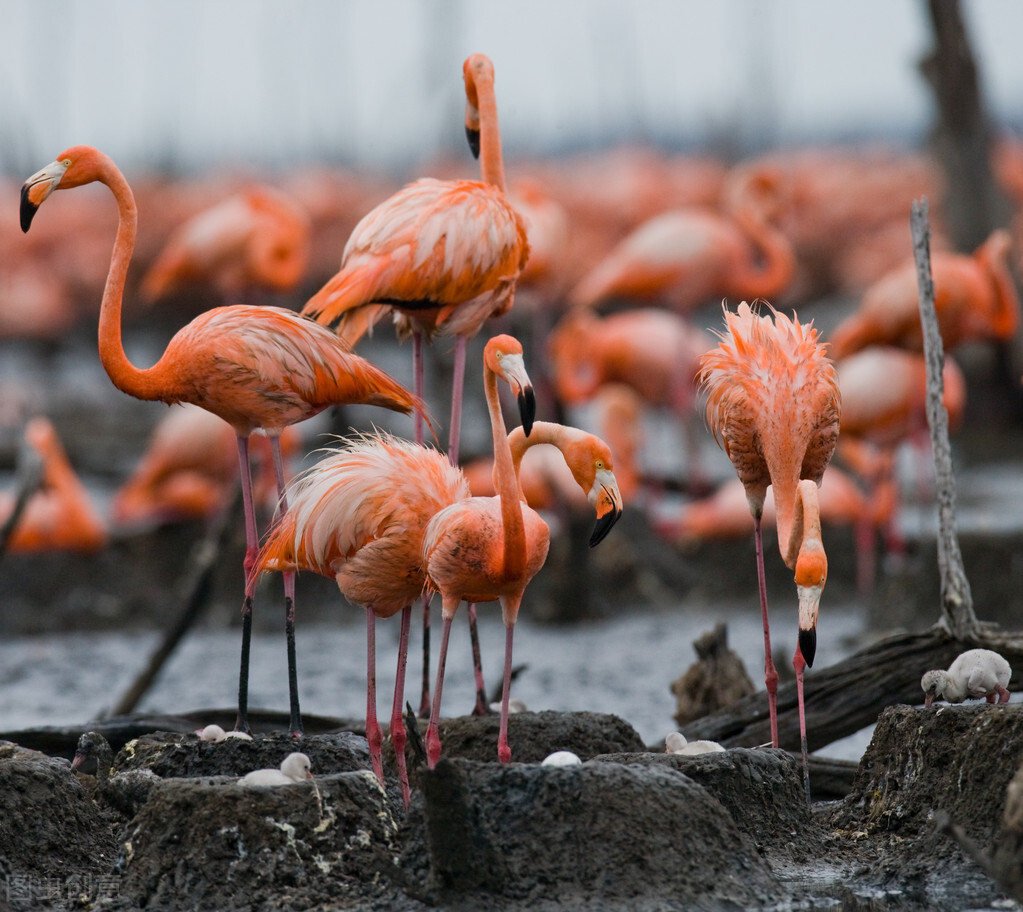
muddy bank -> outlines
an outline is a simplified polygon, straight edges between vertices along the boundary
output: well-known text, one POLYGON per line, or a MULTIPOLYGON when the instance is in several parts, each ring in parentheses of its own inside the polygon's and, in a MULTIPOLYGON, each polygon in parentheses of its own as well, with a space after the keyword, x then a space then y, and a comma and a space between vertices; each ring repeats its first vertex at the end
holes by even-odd
POLYGON ((54 758, 9 745, 0 756, 0 786, 5 834, 0 841, 0 909, 59 908, 136 909, 495 909, 502 910, 800 908, 941 910, 1013 907, 996 880, 1023 864, 1018 808, 1007 807, 1007 789, 1023 762, 1023 711, 1015 706, 943 706, 929 710, 894 706, 883 713, 848 795, 840 801, 806 803, 799 761, 782 750, 738 748, 689 758, 648 750, 623 719, 594 713, 525 713, 514 716, 509 734, 515 760, 505 767, 496 762, 496 728, 493 719, 451 718, 441 728, 445 756, 434 771, 424 769, 412 743, 413 799, 406 814, 388 757, 386 792, 371 773, 364 738, 341 732, 307 735, 298 746, 311 758, 315 780, 271 788, 242 788, 237 777, 254 768, 275 767, 298 745, 286 734, 257 735, 256 741, 202 742, 192 734, 156 733, 130 741, 118 752, 108 779, 72 772, 65 756, 54 758), (993 864, 988 872, 951 838, 943 812, 993 864), (582 764, 548 768, 536 761, 555 750, 573 750, 582 764))

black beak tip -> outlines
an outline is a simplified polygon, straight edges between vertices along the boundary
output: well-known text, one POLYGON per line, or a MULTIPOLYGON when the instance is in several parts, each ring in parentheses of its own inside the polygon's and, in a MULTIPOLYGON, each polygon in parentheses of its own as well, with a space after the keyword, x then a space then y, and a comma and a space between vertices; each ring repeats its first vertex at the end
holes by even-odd
POLYGON ((20 223, 22 231, 27 233, 35 214, 38 210, 28 197, 29 188, 27 185, 22 188, 20 207, 20 223))
POLYGON ((528 438, 535 418, 536 404, 534 391, 530 385, 522 388, 517 397, 517 401, 522 425, 524 432, 528 438))
POLYGON ((798 641, 799 649, 808 667, 812 667, 813 661, 815 656, 817 641, 817 636, 816 627, 809 630, 804 630, 800 629, 798 635, 798 641))
POLYGON ((589 540, 589 547, 596 547, 607 535, 621 516, 621 511, 613 510, 598 519, 589 540))
POLYGON ((466 126, 466 136, 472 154, 474 158, 478 159, 480 155, 480 130, 466 126))

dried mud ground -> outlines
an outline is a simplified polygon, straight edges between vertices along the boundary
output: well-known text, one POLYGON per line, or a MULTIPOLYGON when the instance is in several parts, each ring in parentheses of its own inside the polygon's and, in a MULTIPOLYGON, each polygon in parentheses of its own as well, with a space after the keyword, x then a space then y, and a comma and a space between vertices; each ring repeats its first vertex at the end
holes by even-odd
POLYGON ((497 719, 468 717, 443 721, 444 758, 432 772, 422 767, 412 741, 406 755, 413 767, 413 797, 405 813, 391 757, 386 757, 387 791, 371 774, 365 738, 349 731, 306 735, 301 742, 316 775, 312 783, 244 789, 236 778, 253 768, 276 767, 296 742, 282 733, 210 744, 189 733, 152 733, 123 744, 105 781, 70 769, 69 761, 4 742, 0 751, 0 909, 358 909, 377 910, 788 909, 941 910, 1017 908, 1023 867, 1023 708, 982 704, 920 708, 894 706, 883 712, 848 795, 840 801, 806 803, 799 760, 782 750, 737 748, 690 758, 647 750, 632 727, 618 717, 591 713, 524 713, 512 716, 509 736, 517 760, 505 766, 496 762, 497 719), (554 750, 573 750, 584 762, 565 768, 539 763, 554 750), (979 862, 962 849, 955 836, 975 849, 979 862))

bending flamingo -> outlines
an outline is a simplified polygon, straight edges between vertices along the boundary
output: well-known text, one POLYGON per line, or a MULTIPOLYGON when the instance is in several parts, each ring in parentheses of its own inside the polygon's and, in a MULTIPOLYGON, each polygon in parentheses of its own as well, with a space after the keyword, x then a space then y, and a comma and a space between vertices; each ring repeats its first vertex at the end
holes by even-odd
POLYGON ((818 488, 838 439, 841 402, 837 374, 814 330, 769 308, 774 318, 754 313, 746 302, 741 302, 736 313, 724 312, 726 328, 717 347, 702 356, 701 382, 707 393, 707 418, 713 432, 731 460, 743 485, 754 521, 760 597, 765 641, 765 679, 769 702, 772 744, 778 746, 776 691, 777 677, 771 654, 761 524, 767 487, 774 488, 779 548, 786 565, 794 570, 799 604, 799 634, 793 662, 796 673, 804 779, 809 801, 809 785, 803 687, 803 669, 814 661, 819 600, 827 578, 827 559, 821 539, 818 488))
MULTIPOLYGON (((422 403, 388 375, 357 355, 331 331, 286 309, 238 305, 215 308, 200 315, 175 334, 157 364, 141 370, 130 362, 124 350, 121 332, 121 311, 126 277, 137 234, 137 211, 131 187, 109 156, 89 146, 75 146, 24 182, 21 199, 21 226, 27 232, 37 209, 54 190, 73 188, 96 181, 106 184, 117 201, 119 222, 99 315, 99 352, 101 361, 116 388, 139 399, 194 403, 228 421, 237 435, 246 528, 245 576, 248 581, 258 546, 248 453, 249 434, 260 428, 270 437, 278 489, 283 496, 283 466, 279 438, 284 428, 334 405, 350 403, 374 404, 406 414, 422 410, 422 403)), ((294 574, 285 574, 285 588, 291 731, 301 733, 294 641, 294 574)), ((247 730, 248 663, 253 587, 246 581, 237 728, 247 730)))
MULTIPOLYGON (((515 458, 504 426, 498 395, 497 377, 512 378, 524 372, 521 344, 507 335, 491 338, 484 351, 484 383, 493 436, 497 497, 474 497, 454 503, 434 516, 427 527, 423 553, 429 585, 441 594, 443 627, 436 682, 426 739, 428 764, 432 768, 440 757, 441 745, 438 731, 443 681, 451 622, 460 602, 500 601, 506 630, 505 658, 498 753, 501 762, 509 762, 511 754, 507 739, 513 632, 524 589, 546 561, 550 530, 539 514, 523 502, 515 471, 515 458)), ((577 480, 595 506, 598 519, 590 544, 598 544, 621 515, 621 501, 608 448, 590 435, 581 438, 560 426, 537 422, 526 440, 524 429, 517 432, 519 459, 523 448, 541 442, 559 445, 577 480)))
MULTIPOLYGON (((504 193, 504 173, 492 63, 484 54, 472 54, 463 64, 466 105, 465 126, 470 148, 480 162, 482 181, 421 179, 410 184, 369 212, 355 227, 344 249, 340 271, 307 302, 302 312, 327 325, 338 321, 338 332, 353 345, 386 313, 392 311, 400 339, 412 336, 414 392, 423 397, 423 338, 454 335, 455 347, 448 451, 451 462, 457 466, 467 340, 475 336, 488 318, 505 314, 512 306, 516 281, 529 257, 525 221, 509 203, 504 193)), ((424 683, 421 710, 424 714, 429 704, 429 605, 424 603, 424 683)), ((417 422, 415 440, 422 443, 422 427, 417 422)), ((474 613, 468 612, 475 642, 474 613)))

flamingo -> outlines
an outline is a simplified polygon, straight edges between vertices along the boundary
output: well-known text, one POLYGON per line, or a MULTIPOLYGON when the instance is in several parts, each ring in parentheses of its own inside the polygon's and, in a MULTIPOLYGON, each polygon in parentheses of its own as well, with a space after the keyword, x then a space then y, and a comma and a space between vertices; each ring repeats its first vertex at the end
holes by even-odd
MULTIPOLYGON (((345 247, 339 272, 305 304, 302 312, 327 325, 338 321, 338 332, 353 345, 386 313, 392 310, 400 339, 412 336, 414 392, 423 396, 423 338, 454 334, 455 344, 448 452, 452 464, 457 466, 467 339, 474 337, 489 317, 505 315, 512 307, 516 281, 526 264, 529 250, 525 221, 509 203, 504 193, 504 174, 492 62, 483 54, 472 54, 462 64, 466 97, 465 128, 471 151, 480 161, 482 181, 420 179, 411 183, 369 212, 355 227, 345 247)), ((420 712, 428 708, 429 632, 429 604, 424 602, 424 686, 420 712)), ((468 611, 474 643, 476 639, 474 611, 468 611)), ((415 441, 422 443, 422 425, 416 422, 415 441)))
POLYGON ((966 699, 984 698, 988 703, 1009 703, 1010 695, 1007 686, 1011 677, 1011 667, 1005 658, 992 650, 977 648, 960 653, 947 670, 930 670, 923 675, 921 685, 925 695, 925 707, 930 707, 935 698, 943 699, 950 703, 959 703, 966 699))
POLYGON ((260 769, 249 772, 239 780, 239 785, 247 787, 257 787, 287 785, 298 783, 313 779, 310 759, 306 754, 299 752, 294 752, 287 755, 281 763, 279 769, 260 769))
POLYGON ((498 494, 493 497, 472 497, 452 504, 435 515, 427 526, 423 552, 429 586, 441 594, 443 627, 432 706, 426 737, 427 759, 431 770, 439 759, 441 746, 438 730, 444 673, 451 623, 460 602, 500 601, 506 631, 505 658, 498 753, 501 762, 509 762, 511 753, 507 740, 513 633, 525 587, 546 561, 550 531, 538 513, 524 504, 514 465, 524 449, 544 442, 558 446, 597 513, 597 523, 590 540, 591 547, 600 542, 621 515, 621 498, 614 475, 610 449, 591 434, 545 422, 535 422, 527 438, 524 427, 511 432, 516 441, 514 452, 502 418, 496 379, 524 369, 521 345, 510 336, 496 336, 488 342, 484 352, 484 386, 491 423, 495 458, 494 477, 498 494))
POLYGON ((796 261, 790 242, 769 221, 776 204, 779 184, 764 173, 758 193, 736 208, 733 215, 724 215, 711 208, 697 206, 671 210, 655 215, 626 236, 592 271, 585 275, 570 293, 570 302, 577 307, 591 307, 608 298, 660 299, 685 313, 715 297, 770 298, 784 291, 795 275, 796 261))
MULTIPOLYGON (((218 307, 199 315, 172 337, 157 364, 141 370, 130 362, 124 350, 121 332, 121 312, 125 282, 137 234, 137 209, 129 183, 110 157, 89 145, 71 147, 23 183, 21 199, 21 227, 27 233, 38 208, 56 189, 69 189, 97 181, 109 187, 118 205, 118 226, 99 314, 99 358, 115 387, 138 399, 193 403, 223 418, 236 432, 245 519, 246 542, 242 648, 237 729, 249 731, 247 708, 248 668, 253 593, 248 579, 259 546, 249 464, 249 435, 261 428, 270 439, 278 491, 284 495, 283 462, 279 438, 284 429, 333 405, 359 403, 376 405, 406 414, 424 409, 421 401, 377 367, 357 355, 331 331, 284 308, 237 305, 218 307)), ((285 588, 291 732, 297 736, 302 732, 294 644, 294 574, 285 574, 285 588)))
POLYGON ((154 301, 190 285, 210 285, 226 300, 238 300, 249 289, 257 288, 290 292, 303 279, 309 260, 311 244, 310 217, 296 203, 281 191, 268 185, 255 184, 192 216, 174 231, 142 280, 140 291, 144 298, 154 301))
MULTIPOLYGON (((1005 229, 997 229, 970 255, 941 251, 933 252, 931 264, 934 285, 936 313, 945 349, 949 350, 966 341, 986 339, 1004 341, 1012 338, 1019 323, 1019 300, 1008 261, 1012 243, 1010 234, 1005 229)), ((858 309, 835 328, 831 336, 831 354, 836 359, 844 358, 870 345, 896 346, 919 352, 923 350, 918 283, 915 262, 908 260, 879 279, 866 290, 858 309)))
POLYGON ((814 329, 768 307, 770 315, 756 313, 743 301, 734 314, 724 309, 725 328, 718 346, 702 357, 701 383, 707 394, 707 418, 715 436, 731 460, 744 487, 753 518, 765 646, 765 680, 769 703, 772 744, 778 746, 776 689, 777 675, 771 655, 761 523, 767 488, 772 485, 776 509, 779 550, 787 566, 794 570, 799 603, 797 647, 794 656, 805 789, 810 800, 803 687, 804 668, 814 661, 819 600, 827 578, 827 560, 821 537, 818 489, 838 439, 841 403, 837 374, 814 329))
MULTIPOLYGON (((224 507, 238 480, 238 460, 236 436, 231 426, 214 414, 198 406, 182 404, 168 410, 153 430, 146 450, 131 475, 116 491, 111 503, 111 517, 117 524, 137 526, 206 518, 224 507)), ((249 441, 257 466, 253 487, 254 504, 271 502, 271 511, 276 505, 277 495, 269 439, 257 433, 249 441)), ((297 452, 299 442, 296 428, 288 426, 281 434, 280 443, 285 463, 297 452)))
MULTIPOLYGON (((54 426, 46 417, 36 416, 25 425, 24 439, 40 456, 42 463, 42 475, 40 487, 28 501, 7 543, 7 550, 13 553, 24 553, 57 550, 96 552, 105 547, 109 538, 107 527, 85 487, 68 460, 54 426)), ((11 491, 0 496, 0 517, 10 516, 15 507, 16 495, 11 491)))

